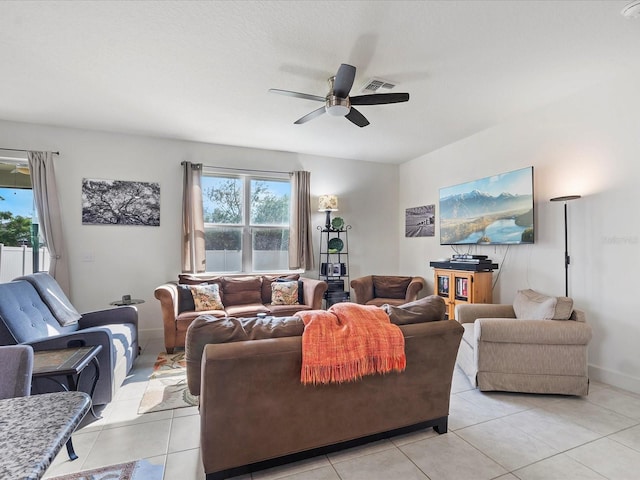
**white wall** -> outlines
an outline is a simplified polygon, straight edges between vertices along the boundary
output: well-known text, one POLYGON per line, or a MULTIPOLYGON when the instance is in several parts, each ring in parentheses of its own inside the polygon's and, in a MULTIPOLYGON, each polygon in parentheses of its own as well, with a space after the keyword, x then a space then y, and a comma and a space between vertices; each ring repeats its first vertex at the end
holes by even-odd
MULTIPOLYGON (((390 165, 201 143, 0 121, 0 147, 61 151, 55 162, 71 276, 71 300, 80 311, 104 308, 124 294, 146 300, 139 308, 141 330, 162 329, 159 301, 152 296, 155 287, 169 280, 176 280, 180 269, 181 200, 182 176, 180 163, 185 160, 218 166, 289 171, 300 169, 311 171, 312 207, 317 206, 317 195, 331 193, 339 196, 339 215, 353 226, 349 239, 352 277, 375 272, 395 272, 398 262, 398 240, 388 219, 394 219, 398 209, 398 166, 390 165), (117 226, 90 226, 81 224, 81 183, 83 178, 92 178, 159 182, 161 190, 161 227, 117 226)), ((313 226, 324 224, 324 213, 315 212, 313 226)), ((319 233, 314 230, 316 261, 318 253, 319 233)), ((317 269, 304 275, 317 278, 317 269)))
MULTIPOLYGON (((570 296, 574 297, 576 306, 587 312, 587 320, 593 327, 593 339, 590 345, 589 358, 591 377, 640 393, 640 319, 638 315, 636 276, 640 270, 640 228, 637 209, 640 202, 640 98, 637 91, 640 78, 631 76, 604 84, 525 116, 517 118, 404 164, 400 168, 399 208, 401 213, 408 207, 438 203, 438 188, 533 165, 536 227, 535 245, 504 247, 475 247, 477 252, 489 255, 500 264, 499 275, 494 291, 494 302, 510 303, 518 289, 532 288, 548 294, 564 295, 564 236, 562 203, 550 203, 549 198, 578 193, 584 197, 569 203, 570 296)), ((428 261, 451 255, 452 249, 439 245, 438 227, 434 238, 403 238, 404 225, 401 220, 396 227, 400 238, 400 270, 425 276, 433 289, 433 274, 428 261)))

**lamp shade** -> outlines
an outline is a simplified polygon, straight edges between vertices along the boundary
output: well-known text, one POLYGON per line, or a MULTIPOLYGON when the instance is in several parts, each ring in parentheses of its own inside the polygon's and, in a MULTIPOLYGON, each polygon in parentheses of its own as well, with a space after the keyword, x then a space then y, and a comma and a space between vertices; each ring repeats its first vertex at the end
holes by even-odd
POLYGON ((338 211, 338 197, 335 195, 319 195, 318 210, 320 211, 338 211))

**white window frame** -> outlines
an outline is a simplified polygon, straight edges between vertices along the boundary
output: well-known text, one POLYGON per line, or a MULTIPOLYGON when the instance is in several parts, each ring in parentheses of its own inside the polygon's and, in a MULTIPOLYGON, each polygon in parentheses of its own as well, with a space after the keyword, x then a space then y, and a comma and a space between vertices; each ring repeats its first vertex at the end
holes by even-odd
MULTIPOLYGON (((253 268, 253 249, 252 234, 257 230, 280 229, 285 229, 290 231, 290 221, 288 225, 276 224, 263 224, 255 225, 251 223, 251 181, 276 181, 291 184, 290 176, 278 175, 257 175, 225 173, 212 170, 213 171, 203 171, 202 177, 210 177, 236 179, 242 181, 243 194, 242 205, 242 223, 238 224, 224 223, 213 223, 204 221, 204 231, 217 228, 222 228, 240 229, 242 246, 241 255, 241 270, 235 271, 209 271, 209 266, 206 267, 208 273, 243 274, 273 272, 273 273, 284 272, 288 272, 290 269, 272 269, 255 272, 253 268)), ((203 188, 203 202, 205 192, 203 188)), ((288 199, 291 201, 291 194, 288 199)))

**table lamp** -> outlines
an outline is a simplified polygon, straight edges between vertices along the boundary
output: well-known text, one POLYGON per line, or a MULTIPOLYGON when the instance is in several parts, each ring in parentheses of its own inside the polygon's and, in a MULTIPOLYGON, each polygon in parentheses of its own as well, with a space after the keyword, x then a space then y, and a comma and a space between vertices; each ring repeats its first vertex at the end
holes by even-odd
POLYGON ((322 211, 326 212, 326 220, 325 227, 328 231, 331 227, 331 223, 330 214, 333 211, 338 211, 338 197, 335 195, 320 195, 319 198, 318 211, 322 211))

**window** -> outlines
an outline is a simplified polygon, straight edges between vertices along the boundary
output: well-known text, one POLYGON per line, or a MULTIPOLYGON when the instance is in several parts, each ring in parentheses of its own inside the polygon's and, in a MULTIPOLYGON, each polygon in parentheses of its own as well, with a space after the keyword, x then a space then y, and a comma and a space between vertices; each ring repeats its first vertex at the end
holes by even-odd
POLYGON ((11 161, 0 160, 0 244, 2 244, 2 255, 0 255, 0 281, 9 281, 18 276, 33 272, 33 261, 37 261, 39 266, 37 270, 46 270, 48 266, 48 253, 43 246, 43 241, 38 231, 32 191, 28 165, 11 161), (39 247, 34 254, 32 247, 36 240, 39 247))
POLYGON ((251 272, 288 270, 290 183, 288 179, 279 179, 242 176, 202 175, 203 210, 205 230, 206 270, 214 272, 251 272))

